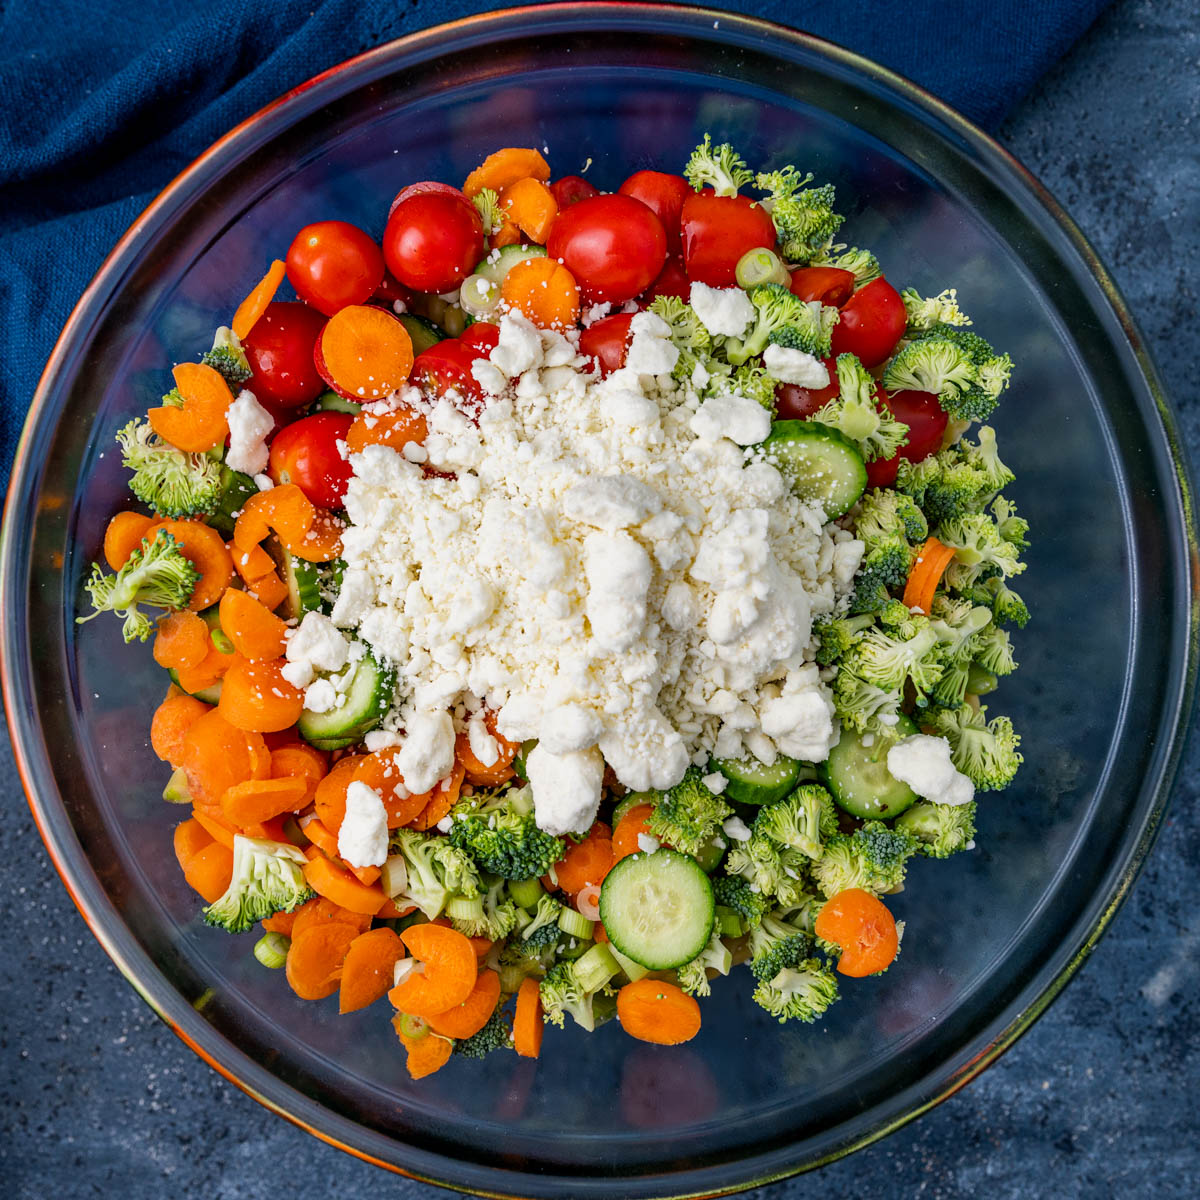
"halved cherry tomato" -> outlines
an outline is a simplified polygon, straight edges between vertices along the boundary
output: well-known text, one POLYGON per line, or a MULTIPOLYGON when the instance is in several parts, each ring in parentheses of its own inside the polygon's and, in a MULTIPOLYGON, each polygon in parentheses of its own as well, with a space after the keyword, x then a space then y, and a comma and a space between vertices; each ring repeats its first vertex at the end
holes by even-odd
POLYGON ((455 391, 459 398, 458 406, 469 416, 476 417, 485 405, 486 395, 471 373, 472 363, 487 354, 478 348, 466 345, 459 339, 445 339, 415 357, 409 383, 441 397, 455 391))
POLYGON ((627 351, 633 314, 617 314, 602 319, 582 331, 579 345, 580 353, 595 360, 602 378, 624 366, 627 351))
POLYGON ((351 464, 339 453, 338 442, 344 442, 354 418, 352 414, 331 411, 316 413, 286 425, 271 442, 268 473, 276 484, 292 483, 299 487, 313 504, 326 509, 340 509, 343 505, 345 491, 351 475, 351 464))
POLYGON ((252 373, 246 385, 260 402, 273 409, 292 409, 311 403, 325 388, 314 364, 313 347, 326 319, 321 313, 303 302, 276 302, 270 304, 242 342, 252 373))
POLYGON ((832 351, 835 356, 847 352, 855 354, 867 368, 876 366, 890 355, 904 333, 907 322, 907 314, 900 294, 881 276, 862 287, 841 307, 839 320, 832 330, 832 351))
POLYGON ((362 304, 371 297, 382 281, 384 269, 383 255, 373 239, 358 227, 343 221, 322 221, 303 227, 293 240, 286 256, 287 276, 299 297, 329 317, 346 306, 362 304))
POLYGON ((776 389, 776 402, 778 419, 805 419, 813 416, 827 403, 838 396, 839 392, 835 360, 831 357, 822 360, 830 376, 830 382, 825 388, 817 389, 806 388, 795 384, 779 384, 776 389))
POLYGON ((475 208, 460 196, 442 192, 424 191, 408 197, 396 206, 388 220, 383 242, 385 263, 400 283, 417 291, 442 294, 457 288, 483 256, 484 238, 481 218, 475 208))
POLYGON ((736 264, 747 251, 757 248, 774 248, 777 234, 770 216, 761 205, 744 196, 723 197, 705 193, 693 193, 685 198, 681 213, 681 235, 684 265, 689 278, 715 287, 735 286, 736 264))
POLYGON ((383 279, 373 295, 371 300, 383 302, 389 305, 398 300, 403 302, 406 306, 411 303, 413 295, 412 290, 399 283, 391 273, 385 269, 383 279))
POLYGON ((620 194, 630 196, 641 201, 654 212, 662 224, 667 237, 669 255, 680 254, 680 218, 684 201, 694 191, 683 176, 648 170, 643 170, 634 173, 623 182, 618 190, 620 194))
POLYGON ((896 419, 909 426, 908 441, 900 450, 900 456, 912 462, 919 462, 940 449, 948 422, 948 414, 941 406, 936 396, 930 393, 904 390, 884 396, 884 402, 896 419))
POLYGON ((582 200, 591 198, 600 194, 598 190, 588 181, 577 175, 567 175, 550 184, 550 190, 560 211, 582 200))
POLYGON ((691 292, 691 283, 679 258, 671 256, 667 260, 658 277, 647 291, 643 293, 639 300, 643 307, 648 306, 651 301, 659 296, 675 296, 687 302, 691 292))
POLYGON ((455 196, 465 204, 471 204, 461 190, 443 182, 435 181, 420 181, 406 186, 395 197, 390 205, 388 215, 390 219, 397 206, 405 200, 415 195, 440 193, 455 196))
POLYGON ((500 333, 498 325, 487 322, 475 322, 465 330, 458 340, 464 345, 476 351, 476 357, 486 357, 494 347, 498 344, 500 333))
POLYGON ((840 308, 854 293, 855 277, 852 272, 838 268, 817 266, 797 269, 790 274, 790 291, 803 301, 818 301, 825 305, 840 308))
POLYGON ((551 228, 547 243, 548 257, 561 261, 577 282, 585 300, 619 303, 633 298, 650 286, 662 269, 667 253, 666 234, 657 216, 641 201, 623 195, 599 195, 578 202, 558 214, 551 228))

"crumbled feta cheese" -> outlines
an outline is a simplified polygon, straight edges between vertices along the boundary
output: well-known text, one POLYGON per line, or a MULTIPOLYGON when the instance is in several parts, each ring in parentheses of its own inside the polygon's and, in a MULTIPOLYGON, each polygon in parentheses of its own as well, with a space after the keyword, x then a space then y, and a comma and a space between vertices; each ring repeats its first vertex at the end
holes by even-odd
POLYGON ((861 540, 852 539, 836 544, 833 548, 832 568, 835 581, 844 589, 849 589, 855 574, 860 566, 866 546, 861 540))
POLYGON ((488 729, 485 720, 483 709, 474 713, 467 724, 468 742, 473 756, 485 767, 492 767, 499 760, 499 745, 488 729))
POLYGON ((706 398, 690 421, 690 427, 697 437, 709 441, 726 438, 742 446, 753 445, 764 440, 770 432, 771 422, 770 413, 756 401, 736 394, 720 394, 706 398))
POLYGON ((542 345, 537 327, 524 317, 515 313, 509 313, 502 316, 499 327, 499 340, 490 352, 489 359, 505 378, 518 377, 537 364, 541 357, 542 345))
POLYGON ((568 518, 611 533, 642 523, 662 510, 662 500, 655 490, 635 477, 626 475, 585 478, 571 487, 562 497, 562 512, 568 518))
POLYGON ((229 406, 226 415, 229 427, 230 442, 225 461, 230 469, 254 476, 264 472, 268 462, 269 452, 265 440, 274 427, 274 419, 250 391, 243 389, 229 406))
POLYGON ((640 852, 650 854, 654 853, 661 848, 661 844, 659 840, 651 834, 644 832, 639 832, 637 836, 637 845, 640 852))
POLYGON ((834 707, 825 688, 818 683, 797 691, 765 700, 759 707, 762 732, 773 741, 780 753, 809 762, 824 762, 838 739, 834 718, 834 707))
POLYGON ((530 752, 526 759, 527 776, 533 795, 536 824, 543 830, 556 836, 586 831, 594 821, 599 808, 604 771, 604 759, 595 748, 563 754, 553 754, 539 743, 530 752))
POLYGON ((387 815, 380 793, 360 781, 352 781, 346 791, 346 810, 338 834, 338 853, 349 865, 357 867, 382 866, 387 857, 388 843, 387 815))
POLYGON ((270 490, 274 485, 274 481, 266 474, 260 473, 253 476, 254 483, 260 492, 270 490))
POLYGON ((738 287, 721 289, 711 287, 700 282, 692 282, 689 303, 709 333, 715 336, 739 337, 755 318, 755 310, 745 291, 738 287))
POLYGON ((647 310, 635 314, 630 325, 631 340, 627 351, 625 368, 636 373, 657 376, 672 373, 679 357, 679 350, 670 340, 670 327, 660 316, 647 310))
POLYGON ((763 352, 763 362, 768 375, 778 381, 816 390, 827 387, 830 382, 829 372, 820 359, 799 349, 769 344, 763 352))
POLYGON ((308 685, 304 692, 304 708, 314 713, 323 713, 331 711, 338 706, 339 698, 339 693, 334 683, 327 679, 317 679, 308 685))
POLYGON ((887 769, 893 777, 907 784, 919 795, 935 803, 957 805, 969 803, 974 799, 974 786, 971 780, 955 768, 951 760, 951 748, 946 738, 917 734, 897 741, 889 750, 887 756, 887 769))
POLYGON ((751 837, 751 831, 741 818, 735 815, 726 819, 723 823, 722 828, 727 837, 735 841, 748 841, 751 837))
POLYGON ((396 757, 396 765, 407 788, 414 794, 428 792, 453 769, 455 734, 452 718, 448 712, 417 711, 406 720, 406 737, 396 757))
POLYGON ((726 776, 719 772, 713 772, 703 777, 701 781, 708 790, 714 794, 719 795, 724 792, 728 784, 726 776))
POLYGON ((540 738, 539 743, 552 753, 560 755, 585 750, 595 745, 604 732, 604 723, 598 713, 578 703, 568 703, 554 709, 543 717, 539 728, 540 738))
POLYGON ((584 543, 584 568, 587 585, 586 613, 593 638, 605 651, 627 650, 638 638, 646 619, 648 590, 652 581, 652 566, 646 551, 630 536, 622 533, 610 534, 596 532, 588 534, 584 543))
POLYGON ((307 687, 318 672, 333 672, 341 670, 349 661, 350 643, 330 619, 320 612, 305 613, 300 625, 288 632, 285 653, 287 661, 281 672, 284 678, 298 688, 307 687))

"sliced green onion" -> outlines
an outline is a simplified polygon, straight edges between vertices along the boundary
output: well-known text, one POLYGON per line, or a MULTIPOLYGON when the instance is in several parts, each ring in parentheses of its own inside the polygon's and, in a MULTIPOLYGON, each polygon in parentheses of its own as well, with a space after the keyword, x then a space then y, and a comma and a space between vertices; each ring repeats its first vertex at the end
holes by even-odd
POLYGON ((290 945, 290 939, 276 932, 270 932, 263 935, 254 946, 254 956, 263 966, 273 969, 284 967, 290 945))
POLYGON ((412 1041, 425 1037, 430 1031, 428 1022, 419 1016, 403 1013, 398 1013, 395 1020, 401 1034, 412 1041))
POLYGON ((484 914, 483 899, 479 896, 468 898, 456 895, 449 899, 445 907, 445 915, 452 920, 480 920, 484 914))
POLYGON ((386 895, 393 897, 401 894, 406 890, 408 882, 407 866, 404 856, 400 854, 393 854, 388 856, 381 870, 381 883, 386 895))
POLYGON ((733 909, 723 906, 716 906, 715 914, 719 932, 722 936, 738 937, 746 933, 746 927, 741 917, 733 909))
POLYGON ((235 646, 228 636, 219 628, 213 628, 210 632, 210 640, 217 651, 223 654, 233 654, 235 651, 235 646))
POLYGON ((477 318, 487 317, 493 313, 499 304, 500 296, 500 287, 495 283, 479 273, 467 277, 461 286, 459 303, 466 312, 477 318))
POLYGON ((621 968, 607 944, 597 943, 589 948, 577 961, 575 969, 577 979, 584 992, 594 992, 619 972, 621 968))
POLYGON ((193 802, 186 774, 182 768, 175 768, 162 792, 163 799, 173 804, 187 804, 193 802))
POLYGON ((519 907, 530 909, 534 908, 545 893, 539 879, 535 878, 530 879, 509 881, 507 886, 509 893, 514 901, 519 907))
POLYGON ((741 288, 748 289, 769 283, 784 284, 789 283, 789 275, 782 261, 772 250, 759 247, 746 252, 738 261, 735 271, 736 282, 741 288))
POLYGON ((580 958, 590 949, 593 944, 592 940, 574 939, 565 943, 560 943, 556 952, 559 960, 572 961, 580 958))
POLYGON ((591 940, 594 932, 594 923, 575 910, 564 906, 558 918, 558 926, 567 936, 591 940))

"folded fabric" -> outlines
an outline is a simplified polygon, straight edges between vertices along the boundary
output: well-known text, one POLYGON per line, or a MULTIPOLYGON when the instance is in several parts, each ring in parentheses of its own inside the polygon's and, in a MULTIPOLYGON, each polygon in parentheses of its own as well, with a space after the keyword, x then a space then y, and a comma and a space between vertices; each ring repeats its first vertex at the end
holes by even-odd
MULTIPOLYGON (((111 246, 159 190, 225 131, 291 87, 354 54, 420 28, 495 7, 479 0, 303 0, 154 0, 138 5, 110 0, 58 0, 51 18, 40 0, 12 0, 0 8, 5 67, 0 77, 0 292, 5 318, 0 338, 0 475, 5 477, 30 398, 60 327, 111 246)), ((946 6, 939 0, 885 0, 855 4, 818 2, 803 6, 784 0, 738 0, 724 8, 795 25, 873 58, 916 81, 985 126, 993 127, 1096 18, 1108 0, 996 0, 985 6, 946 6)))

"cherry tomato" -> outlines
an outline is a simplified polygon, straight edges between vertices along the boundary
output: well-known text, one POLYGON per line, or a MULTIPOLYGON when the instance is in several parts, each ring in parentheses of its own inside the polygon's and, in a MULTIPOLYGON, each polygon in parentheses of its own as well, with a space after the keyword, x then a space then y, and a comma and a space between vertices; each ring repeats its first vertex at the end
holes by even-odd
POLYGON ((582 331, 579 344, 580 353, 595 360, 602 378, 624 366, 628 346, 630 326, 634 314, 618 314, 604 318, 582 331))
POLYGON ((438 396, 444 396, 455 391, 460 399, 459 407, 470 416, 477 417, 487 401, 485 394, 471 372, 472 363, 482 355, 479 348, 463 344, 460 339, 445 339, 415 357, 410 377, 410 383, 438 396))
POLYGON ((841 307, 839 320, 832 331, 832 348, 834 356, 847 352, 855 354, 867 368, 876 366, 890 355, 903 334, 907 323, 907 314, 900 294, 881 276, 861 288, 841 307))
POLYGON ((550 190, 560 211, 582 200, 593 198, 601 193, 588 181, 577 175, 567 175, 550 184, 550 190))
POLYGON ((694 191, 682 176, 649 170, 641 170, 628 177, 620 186, 619 193, 640 200, 656 214, 663 226, 667 236, 669 254, 677 256, 680 252, 680 215, 685 200, 694 191))
POLYGON ((373 295, 383 279, 384 261, 379 248, 370 236, 354 225, 340 221, 324 221, 305 226, 295 237, 286 255, 286 274, 299 297, 329 317, 346 306, 362 304, 373 295))
POLYGON ((643 203, 631 197, 619 195, 600 195, 575 203, 555 218, 547 242, 548 256, 562 262, 576 279, 585 300, 621 303, 642 293, 658 276, 666 259, 666 236, 659 218, 643 203))
POLYGON ((270 443, 269 475, 276 484, 295 483, 314 505, 330 509, 342 508, 345 492, 352 473, 350 463, 339 453, 338 442, 344 442, 354 418, 351 414, 331 411, 316 413, 286 425, 270 443))
POLYGON ((770 215, 758 204, 745 196, 722 197, 705 193, 693 193, 684 199, 681 214, 681 234, 684 265, 689 278, 716 287, 730 287, 736 284, 735 271, 738 262, 747 251, 757 248, 775 248, 776 234, 770 215))
POLYGON ((283 409, 292 409, 311 403, 324 389, 324 384, 314 365, 313 348, 325 321, 321 313, 301 302, 276 302, 270 304, 242 342, 252 373, 246 385, 263 405, 283 409))
POLYGON ((406 186, 396 195, 389 208, 389 218, 401 202, 415 195, 440 193, 455 196, 465 204, 471 204, 462 191, 450 185, 437 181, 421 181, 406 186))
POLYGON ((924 392, 906 390, 883 396, 883 401, 897 420, 909 426, 908 440, 899 453, 901 457, 913 462, 919 462, 940 449, 948 422, 948 416, 935 395, 924 392))
POLYGON ((648 306, 651 301, 659 296, 675 296, 687 302, 690 298, 691 284, 679 258, 673 256, 668 258, 658 277, 651 286, 639 299, 643 307, 648 306))
POLYGON ((818 301, 825 305, 840 308, 854 293, 855 277, 853 273, 839 268, 817 266, 797 269, 790 274, 790 291, 803 301, 818 301))
POLYGON ((482 221, 474 207, 457 196, 440 192, 423 192, 409 197, 396 206, 389 219, 384 236, 384 257, 388 267, 400 283, 417 291, 439 294, 450 292, 457 288, 483 256, 484 243, 482 221))
POLYGON ((888 460, 876 459, 866 463, 867 488, 885 488, 890 487, 896 482, 901 455, 898 453, 888 460))
POLYGON ((779 419, 804 419, 814 416, 818 410, 839 394, 835 361, 832 357, 822 360, 830 376, 830 383, 823 389, 810 389, 794 384, 779 384, 776 389, 776 406, 779 419))
POLYGON ((476 357, 486 357, 494 347, 498 344, 500 333, 498 325, 487 322, 476 322, 467 328, 458 340, 464 345, 476 352, 476 357))
POLYGON ((404 287, 386 268, 382 280, 372 297, 373 301, 385 303, 390 307, 397 299, 407 305, 411 303, 413 296, 411 289, 404 287))

